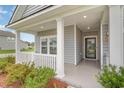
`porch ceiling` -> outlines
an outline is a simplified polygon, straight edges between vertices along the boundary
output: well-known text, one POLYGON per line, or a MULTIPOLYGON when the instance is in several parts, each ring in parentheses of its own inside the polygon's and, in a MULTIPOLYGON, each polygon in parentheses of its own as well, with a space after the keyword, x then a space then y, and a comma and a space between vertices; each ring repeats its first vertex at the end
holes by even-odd
MULTIPOLYGON (((94 8, 90 8, 86 11, 87 10, 80 12, 76 13, 69 16, 64 17, 64 24, 65 26, 70 25, 78 24, 76 25, 83 31, 98 30, 99 28, 99 24, 101 20, 102 14, 106 6, 100 6, 98 7, 94 6, 94 8), (84 20, 83 16, 87 16, 86 20, 85 18, 84 20), (87 28, 89 25, 90 29, 88 30, 87 28)), ((25 26, 25 28, 19 30, 21 31, 34 34, 35 33, 41 31, 52 29, 56 28, 56 21, 54 20, 52 20, 48 22, 35 25, 32 25, 33 23, 36 24, 36 22, 34 23, 32 19, 32 22, 30 22, 32 26, 29 25, 25 26)), ((76 8, 78 6, 70 6, 72 10, 72 7, 76 8)), ((39 22, 39 20, 36 21, 39 22)), ((85 5, 84 7, 86 7, 85 5)))
POLYGON ((102 18, 102 16, 104 9, 103 7, 100 8, 92 9, 88 11, 83 12, 73 15, 70 16, 65 18, 65 25, 72 24, 76 24, 80 29, 80 30, 85 32, 86 31, 99 31, 100 27, 100 22, 102 18))

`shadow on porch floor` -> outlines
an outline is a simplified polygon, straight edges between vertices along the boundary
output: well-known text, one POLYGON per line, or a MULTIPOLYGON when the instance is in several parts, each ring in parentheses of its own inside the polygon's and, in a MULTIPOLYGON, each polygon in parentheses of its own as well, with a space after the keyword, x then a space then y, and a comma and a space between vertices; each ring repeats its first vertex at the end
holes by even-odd
POLYGON ((103 87, 97 82, 96 77, 97 74, 100 70, 100 66, 99 62, 93 61, 83 61, 76 66, 72 64, 67 64, 66 62, 65 67, 65 77, 61 79, 71 84, 76 87, 91 88, 98 88, 103 87))

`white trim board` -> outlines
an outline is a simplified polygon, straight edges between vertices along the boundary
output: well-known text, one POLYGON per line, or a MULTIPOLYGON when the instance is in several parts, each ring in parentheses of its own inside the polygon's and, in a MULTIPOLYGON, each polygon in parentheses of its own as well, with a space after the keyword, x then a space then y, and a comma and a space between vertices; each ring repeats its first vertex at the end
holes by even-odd
POLYGON ((74 24, 74 58, 75 56, 74 64, 77 65, 77 58, 76 54, 77 56, 77 50, 76 52, 77 46, 76 42, 77 44, 76 37, 77 39, 76 34, 76 24, 74 24))
POLYGON ((103 24, 101 24, 100 35, 100 45, 101 43, 100 48, 100 58, 101 70, 103 66, 103 29, 102 31, 103 27, 102 28, 103 24))
POLYGON ((97 43, 98 40, 96 35, 92 35, 90 36, 84 36, 84 41, 83 39, 84 43, 84 47, 83 50, 84 54, 83 58, 86 60, 98 60, 98 41, 97 43), (88 38, 94 38, 95 36, 96 40, 96 59, 85 58, 85 39, 88 38))

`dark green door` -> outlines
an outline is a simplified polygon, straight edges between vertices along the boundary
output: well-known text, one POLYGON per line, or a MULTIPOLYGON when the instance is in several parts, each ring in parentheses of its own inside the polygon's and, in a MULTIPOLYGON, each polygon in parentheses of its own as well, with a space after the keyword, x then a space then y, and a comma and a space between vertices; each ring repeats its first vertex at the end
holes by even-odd
POLYGON ((92 38, 85 38, 85 58, 94 59, 96 59, 96 38, 94 37, 92 38))

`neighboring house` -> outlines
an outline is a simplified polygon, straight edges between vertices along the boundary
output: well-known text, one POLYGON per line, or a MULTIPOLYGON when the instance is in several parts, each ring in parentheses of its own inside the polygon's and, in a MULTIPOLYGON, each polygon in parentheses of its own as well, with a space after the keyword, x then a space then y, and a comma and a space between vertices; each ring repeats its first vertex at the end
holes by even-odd
MULTIPOLYGON (((0 50, 14 50, 15 48, 15 34, 11 32, 5 31, 0 30, 0 50)), ((27 42, 20 40, 20 49, 27 48, 28 48, 28 46, 29 42, 27 42)))
MULTIPOLYGON (((55 69, 57 73, 57 76, 61 78, 65 76, 67 76, 72 73, 74 69, 70 68, 72 64, 77 65, 77 69, 79 65, 80 66, 83 60, 90 60, 89 65, 84 66, 83 70, 87 68, 90 69, 86 71, 88 75, 88 71, 92 72, 91 67, 92 69, 91 65, 95 65, 95 61, 99 63, 98 67, 101 67, 105 64, 110 64, 118 66, 124 66, 124 58, 123 60, 124 54, 123 45, 124 29, 123 24, 124 26, 124 7, 122 6, 106 6, 76 5, 63 5, 59 6, 47 5, 29 6, 27 5, 25 6, 17 6, 17 7, 7 27, 16 30, 16 52, 17 50, 16 61, 17 63, 29 61, 34 61, 37 67, 38 66, 45 66, 50 67, 55 69), (33 54, 27 54, 21 53, 19 52, 20 48, 20 42, 19 44, 20 36, 20 32, 30 33, 35 35, 35 53, 33 54), (64 63, 66 64, 70 64, 70 65, 67 69, 64 63), (65 71, 68 71, 71 70, 69 74, 65 71)), ((75 75, 81 75, 81 68, 79 68, 79 72, 75 75)), ((82 65, 84 65, 88 62, 86 62, 82 65)))
POLYGON ((11 50, 15 49, 15 34, 11 32, 4 31, 0 30, 0 50, 11 50))
POLYGON ((20 50, 26 48, 28 48, 29 42, 28 42, 21 40, 20 41, 20 50))

